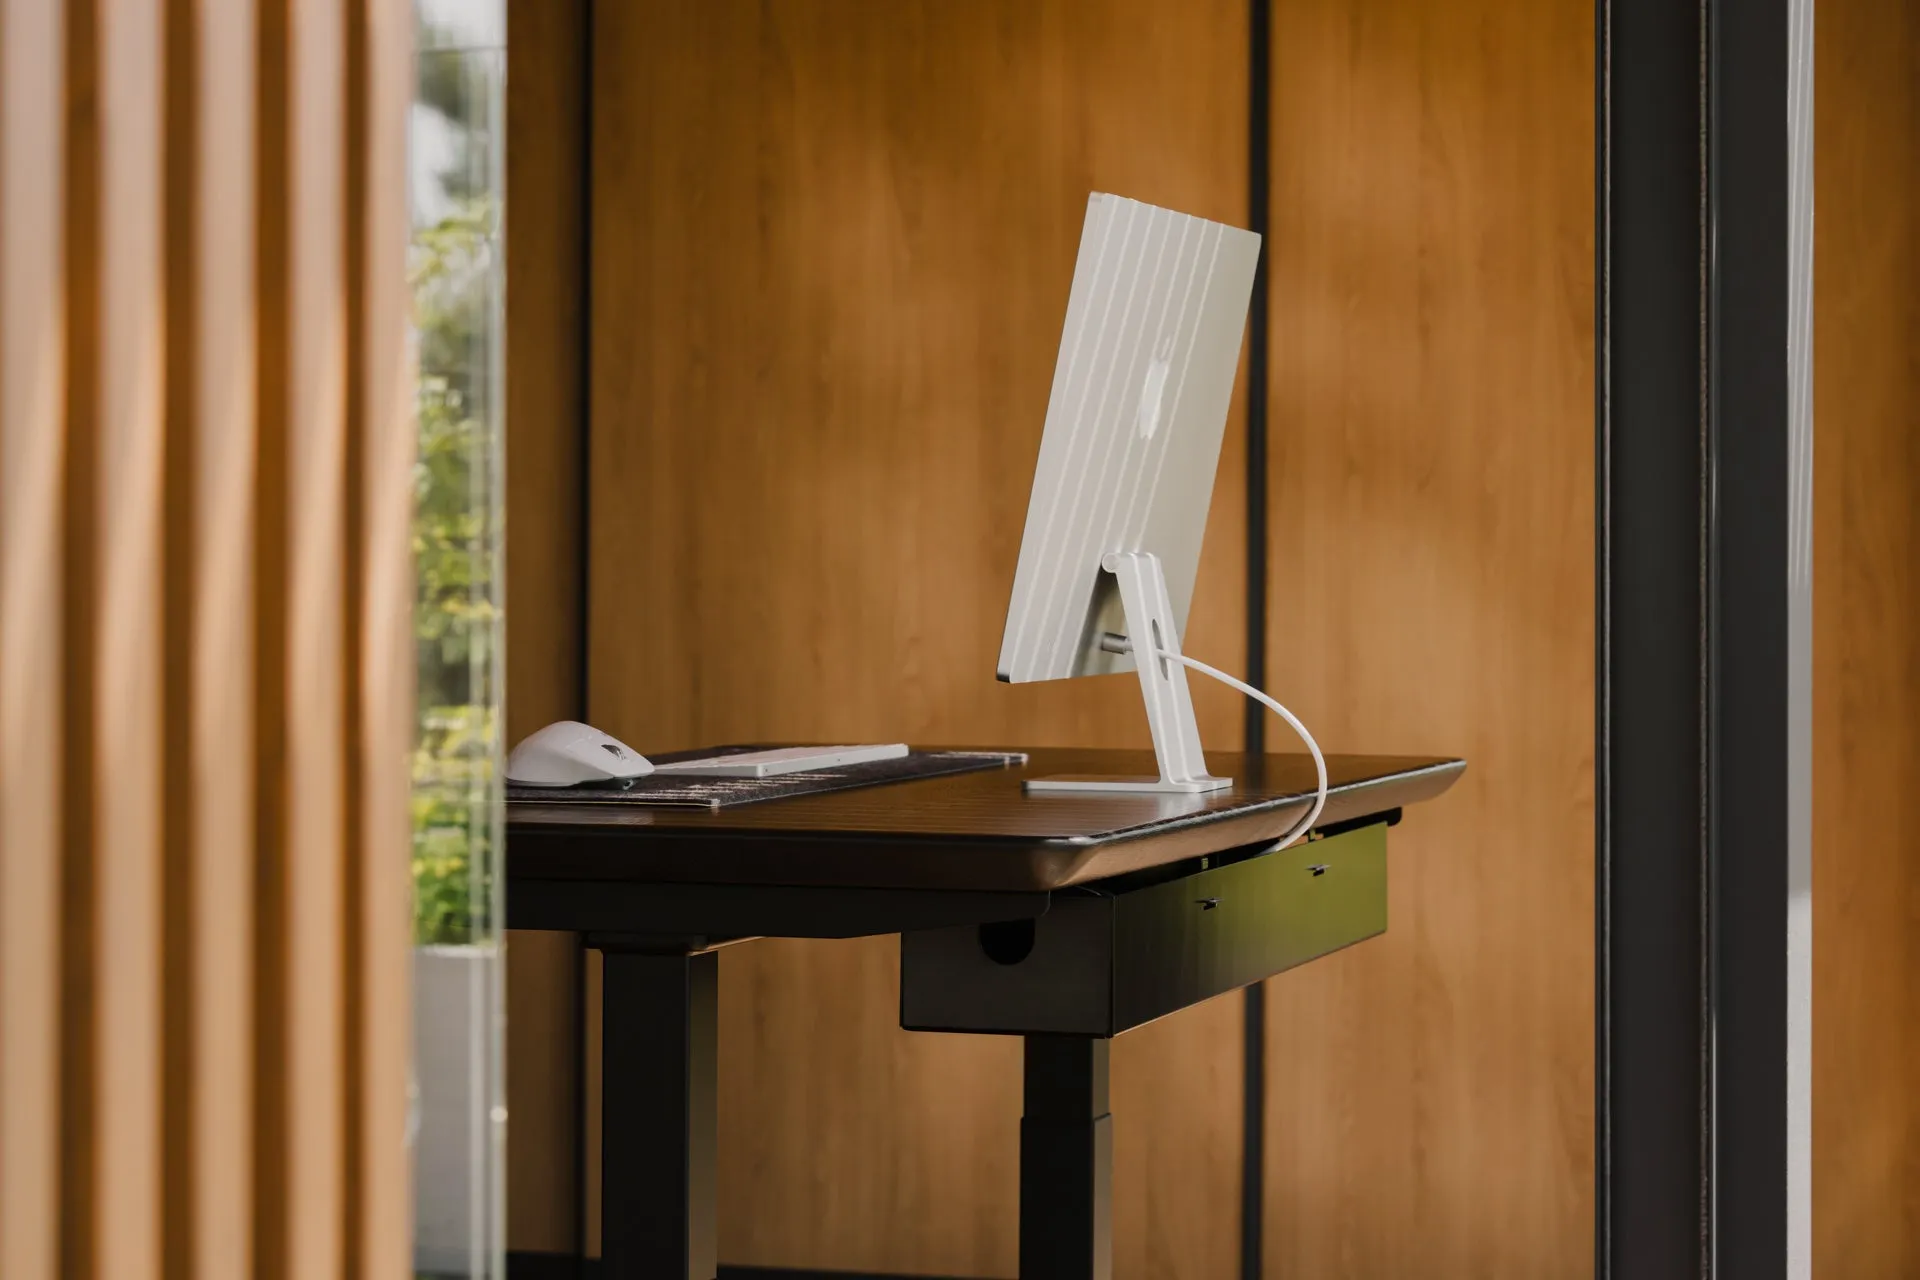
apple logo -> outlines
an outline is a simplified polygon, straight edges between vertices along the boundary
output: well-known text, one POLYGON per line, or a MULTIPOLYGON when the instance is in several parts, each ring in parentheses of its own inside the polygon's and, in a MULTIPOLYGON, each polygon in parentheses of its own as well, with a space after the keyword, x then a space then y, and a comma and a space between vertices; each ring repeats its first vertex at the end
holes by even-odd
POLYGON ((1137 430, 1141 440, 1150 440, 1157 433, 1162 415, 1164 393, 1171 366, 1171 358, 1174 340, 1171 333, 1162 339, 1146 373, 1137 409, 1137 430))

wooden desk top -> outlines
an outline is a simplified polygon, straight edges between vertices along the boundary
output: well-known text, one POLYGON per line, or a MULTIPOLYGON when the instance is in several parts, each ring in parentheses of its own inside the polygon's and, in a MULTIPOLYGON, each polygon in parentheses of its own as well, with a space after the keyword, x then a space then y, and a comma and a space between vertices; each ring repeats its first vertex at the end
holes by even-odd
MULTIPOLYGON (((1062 888, 1276 839, 1307 810, 1315 786, 1309 756, 1207 753, 1209 771, 1235 779, 1229 789, 1199 795, 1025 794, 1021 779, 1056 774, 1154 774, 1151 752, 1041 748, 1025 765, 712 810, 517 802, 507 805, 508 882, 559 880, 1028 892, 1062 888)), ((1465 762, 1441 758, 1329 756, 1330 793, 1319 826, 1330 826, 1433 799, 1453 784, 1465 762)))

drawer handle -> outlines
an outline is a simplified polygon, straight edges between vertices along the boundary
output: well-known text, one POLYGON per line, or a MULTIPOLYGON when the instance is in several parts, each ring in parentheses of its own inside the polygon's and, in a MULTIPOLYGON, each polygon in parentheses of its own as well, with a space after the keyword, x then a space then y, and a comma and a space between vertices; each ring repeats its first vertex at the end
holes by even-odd
POLYGON ((1327 864, 1315 864, 1309 868, 1313 877, 1318 877, 1322 875, 1329 869, 1327 864))
POLYGON ((1201 906, 1203 910, 1213 910, 1219 905, 1220 899, 1216 897, 1210 897, 1197 900, 1197 905, 1201 906))

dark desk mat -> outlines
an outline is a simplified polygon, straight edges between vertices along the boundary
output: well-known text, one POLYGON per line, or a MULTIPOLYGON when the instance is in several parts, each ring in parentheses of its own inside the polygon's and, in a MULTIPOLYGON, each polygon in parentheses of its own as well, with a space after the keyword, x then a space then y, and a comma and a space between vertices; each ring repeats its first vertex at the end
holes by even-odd
MULTIPOLYGON (((546 804, 619 805, 707 809, 718 809, 773 800, 1020 765, 1028 761, 1025 752, 911 751, 907 756, 763 778, 701 778, 684 775, 650 775, 635 779, 624 789, 601 787, 552 788, 507 784, 506 800, 546 804)), ((735 745, 665 754, 651 758, 660 764, 767 749, 757 745, 735 745)))

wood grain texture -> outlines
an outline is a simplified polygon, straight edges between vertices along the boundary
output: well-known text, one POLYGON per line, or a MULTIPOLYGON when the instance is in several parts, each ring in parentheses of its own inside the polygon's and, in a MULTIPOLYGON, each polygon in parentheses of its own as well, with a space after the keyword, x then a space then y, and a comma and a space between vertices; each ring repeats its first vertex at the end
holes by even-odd
POLYGON ((1302 714, 1328 750, 1452 751, 1468 758, 1467 775, 1447 796, 1410 814, 1392 841, 1388 934, 1270 983, 1265 1272, 1269 1277, 1571 1276, 1591 1273, 1593 1113, 1593 8, 1585 3, 1275 1, 1273 45, 1271 691, 1302 714))
POLYGON ((410 737, 410 384, 404 370, 404 144, 410 11, 398 0, 286 5, 247 0, 83 0, 0 9, 0 745, 0 1271, 34 1280, 177 1276, 406 1275, 405 976, 406 745, 410 737), (339 908, 356 883, 371 890, 365 930, 350 926, 339 908))
POLYGON ((91 641, 94 722, 93 817, 94 1263, 97 1275, 149 1280, 161 1273, 161 1183, 159 1162, 116 1157, 119 1153, 158 1152, 161 1140, 162 962, 162 722, 161 569, 164 433, 162 398, 165 345, 163 258, 163 35, 158 7, 138 0, 98 0, 101 151, 100 309, 94 554, 96 629, 91 641))
POLYGON ((96 1265, 94 1196, 96 1112, 93 957, 96 930, 94 789, 95 635, 97 628, 97 458, 99 447, 103 220, 99 12, 92 0, 65 4, 62 247, 64 251, 64 430, 61 487, 62 546, 44 548, 61 580, 62 698, 60 713, 61 952, 58 964, 61 1009, 59 1115, 59 1272, 64 1277, 92 1280, 96 1265))
POLYGON ((1920 524, 1912 499, 1920 484, 1920 112, 1920 3, 1824 0, 1816 8, 1815 128, 1814 939, 1813 1220, 1816 1276, 1873 1278, 1920 1275, 1920 834, 1920 639, 1920 524))
MULTIPOLYGON (((1228 222, 1245 219, 1246 10, 1239 2, 890 5, 813 0, 787 5, 601 5, 595 34, 590 719, 646 752, 751 738, 1143 745, 1144 717, 1123 678, 1002 687, 992 677, 1087 192, 1103 189, 1228 222)), ((726 952, 721 967, 720 1253, 725 1262, 982 1275, 1014 1271, 1018 1043, 898 1031, 893 939, 841 943, 762 942, 726 952)), ((1239 1074, 1236 1020, 1210 1007, 1166 1020, 1115 1045, 1117 1198, 1140 1211, 1123 1219, 1116 1263, 1121 1275, 1231 1275, 1237 1211, 1237 1089, 1207 1087, 1219 1071, 1239 1074)), ((1242 428, 1231 420, 1186 645, 1229 665, 1242 662, 1242 428)), ((1224 690, 1195 689, 1207 740, 1237 745, 1239 702, 1224 690)))
POLYGON ((167 118, 167 261, 166 796, 167 1063, 163 1228, 168 1273, 237 1280, 251 1273, 254 889, 252 789, 233 785, 233 743, 252 741, 255 477, 254 169, 254 7, 250 0, 212 0, 196 22, 178 2, 168 15, 167 118))
POLYGON ((349 1171, 347 1194, 359 1201, 349 1229, 347 1274, 366 1280, 398 1280, 412 1272, 411 1168, 391 1139, 407 1127, 412 1056, 412 993, 404 977, 411 965, 409 905, 384 889, 408 875, 412 845, 411 778, 393 764, 414 744, 416 661, 413 626, 414 570, 412 547, 415 370, 406 332, 411 300, 401 228, 408 221, 408 122, 414 87, 414 10, 400 0, 355 0, 364 69, 356 87, 364 96, 356 116, 361 132, 348 146, 361 156, 363 188, 343 215, 362 220, 363 255, 358 263, 360 311, 348 333, 363 359, 357 388, 361 463, 358 550, 363 560, 358 614, 362 630, 345 641, 359 647, 358 684, 361 735, 349 764, 361 774, 361 828, 348 834, 348 874, 359 876, 358 989, 351 992, 348 1017, 357 1028, 358 1059, 345 1067, 359 1076, 357 1162, 349 1171))
POLYGON ((65 312, 63 42, 68 18, 62 0, 0 0, 0 1028, 0 1249, 0 1273, 19 1280, 54 1280, 59 1268, 61 1010, 62 714, 65 662, 62 624, 65 312))
POLYGON ((296 0, 288 10, 288 34, 298 65, 289 87, 289 346, 287 394, 287 721, 286 936, 286 1074, 283 1082, 288 1148, 285 1255, 287 1280, 319 1280, 342 1270, 346 1144, 344 1098, 340 1080, 344 1035, 344 885, 338 864, 344 836, 345 742, 342 648, 345 622, 346 303, 343 252, 345 23, 341 0, 296 0))
POLYGON ((252 1204, 252 1267, 259 1280, 285 1280, 287 1243, 286 1172, 289 1165, 287 1094, 283 1087, 288 1043, 284 999, 289 954, 285 923, 290 904, 286 886, 288 803, 288 567, 289 433, 292 332, 290 154, 292 49, 289 37, 289 0, 259 0, 254 170, 257 368, 255 385, 254 568, 253 792, 254 998, 252 1165, 256 1181, 252 1204))
MULTIPOLYGON (((509 70, 506 86, 506 361, 507 676, 505 740, 509 745, 555 719, 580 718, 581 543, 585 522, 580 467, 584 430, 584 280, 587 0, 508 0, 509 70)), ((575 936, 515 930, 508 935, 506 1085, 510 1123, 507 1140, 507 1241, 509 1250, 577 1252, 581 1187, 577 1095, 580 1085, 578 940, 575 936)))
POLYGON ((510 59, 506 88, 507 291, 506 484, 508 611, 507 739, 512 743, 552 721, 579 715, 581 544, 585 518, 579 474, 584 426, 584 216, 586 0, 510 0, 507 11, 510 59))

